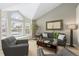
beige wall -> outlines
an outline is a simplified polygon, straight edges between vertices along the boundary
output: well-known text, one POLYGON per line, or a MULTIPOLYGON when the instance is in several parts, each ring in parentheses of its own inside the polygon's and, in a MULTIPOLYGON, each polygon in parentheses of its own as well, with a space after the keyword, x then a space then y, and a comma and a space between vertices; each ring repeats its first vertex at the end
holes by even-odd
POLYGON ((77 32, 77 36, 78 44, 79 46, 79 4, 76 9, 76 22, 78 26, 77 32))
POLYGON ((1 48, 1 9, 0 11, 0 50, 1 48))
MULTIPOLYGON (((63 26, 64 24, 64 29, 61 31, 58 32, 63 32, 67 34, 67 39, 69 43, 70 38, 69 40, 70 36, 68 35, 70 35, 69 31, 66 27, 66 24, 75 23, 76 23, 76 8, 77 4, 63 4, 61 5, 53 10, 52 10, 38 19, 36 19, 37 21, 37 25, 38 23, 39 28, 37 32, 38 33, 48 32, 52 32, 54 30, 49 31, 51 30, 47 31, 46 28, 46 21, 51 21, 56 20, 63 19, 63 24, 64 22, 63 26)), ((76 34, 75 32, 74 35, 74 43, 77 43, 76 34)), ((55 31, 56 31, 56 30, 55 29, 55 31)))

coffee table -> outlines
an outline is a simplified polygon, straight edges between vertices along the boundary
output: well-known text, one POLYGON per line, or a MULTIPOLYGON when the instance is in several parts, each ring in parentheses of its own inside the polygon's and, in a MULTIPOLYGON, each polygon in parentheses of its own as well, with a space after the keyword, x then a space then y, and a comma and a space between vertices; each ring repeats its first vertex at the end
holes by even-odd
POLYGON ((41 46, 50 50, 54 51, 56 54, 57 50, 57 45, 53 45, 52 43, 45 43, 44 41, 40 41, 38 40, 37 42, 37 46, 41 46))

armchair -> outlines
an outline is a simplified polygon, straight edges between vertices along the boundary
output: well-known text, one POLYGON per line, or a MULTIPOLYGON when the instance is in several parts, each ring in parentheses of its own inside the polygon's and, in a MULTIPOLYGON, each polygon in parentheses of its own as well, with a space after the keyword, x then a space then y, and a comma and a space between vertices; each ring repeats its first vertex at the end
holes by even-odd
POLYGON ((29 48, 28 41, 26 40, 16 40, 16 38, 12 36, 7 38, 6 38, 2 40, 1 41, 2 45, 2 49, 5 56, 21 56, 28 55, 28 46, 29 48))

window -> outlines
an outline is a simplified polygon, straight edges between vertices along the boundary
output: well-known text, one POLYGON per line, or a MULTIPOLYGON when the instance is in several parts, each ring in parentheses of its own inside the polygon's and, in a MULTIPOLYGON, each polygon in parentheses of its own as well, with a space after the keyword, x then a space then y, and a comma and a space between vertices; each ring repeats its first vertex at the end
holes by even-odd
POLYGON ((15 36, 16 37, 26 36, 26 35, 29 35, 31 32, 30 30, 31 30, 31 27, 30 28, 31 20, 30 21, 27 19, 23 15, 22 16, 20 12, 17 11, 8 11, 8 12, 6 11, 6 13, 4 12, 2 13, 2 17, 1 17, 1 39, 7 37, 7 36, 15 36), (5 13, 5 14, 4 13, 5 13))
POLYGON ((2 16, 1 21, 1 38, 3 38, 7 37, 7 17, 4 15, 7 15, 3 13, 1 16, 2 16))
POLYGON ((27 23, 25 25, 25 33, 28 34, 30 33, 30 25, 31 24, 27 23))
POLYGON ((24 21, 24 19, 19 13, 15 12, 14 12, 12 13, 11 14, 11 35, 16 36, 16 37, 23 36, 23 30, 24 28, 23 27, 24 23, 23 25, 24 21))

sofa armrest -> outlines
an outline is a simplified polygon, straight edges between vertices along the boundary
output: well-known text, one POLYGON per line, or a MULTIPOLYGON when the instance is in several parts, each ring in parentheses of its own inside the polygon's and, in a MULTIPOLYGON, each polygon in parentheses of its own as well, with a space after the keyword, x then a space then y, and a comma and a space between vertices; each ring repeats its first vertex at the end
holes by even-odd
POLYGON ((28 43, 28 40, 16 40, 16 44, 25 43, 29 44, 28 43))

